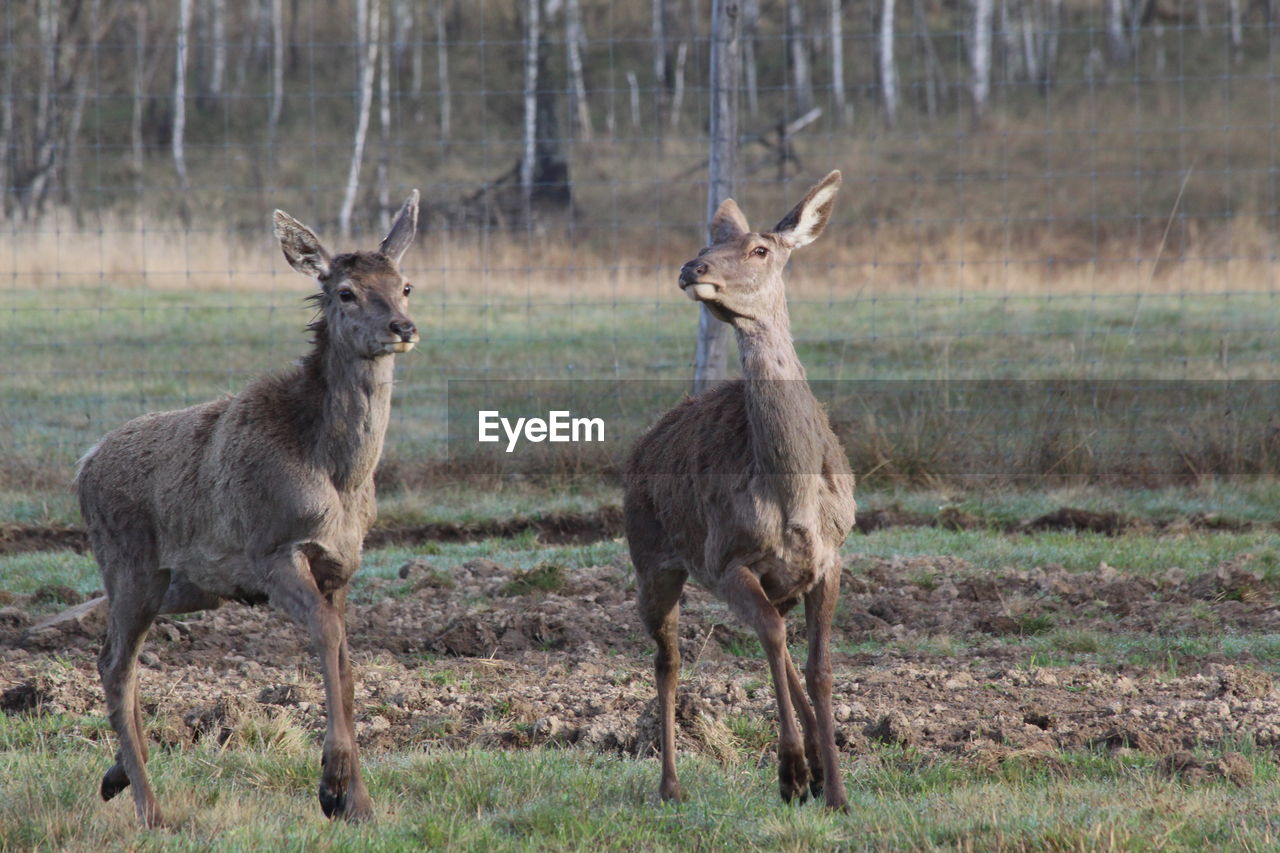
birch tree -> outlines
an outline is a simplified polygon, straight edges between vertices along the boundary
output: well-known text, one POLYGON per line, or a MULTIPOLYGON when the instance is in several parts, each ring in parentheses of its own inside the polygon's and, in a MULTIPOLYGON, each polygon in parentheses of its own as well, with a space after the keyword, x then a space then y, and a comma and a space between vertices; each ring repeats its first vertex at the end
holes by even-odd
POLYGON ((895 0, 881 0, 881 12, 879 24, 878 54, 879 58, 879 72, 885 121, 890 126, 895 125, 898 108, 898 83, 894 52, 894 24, 895 0))
MULTIPOLYGON (((838 120, 841 125, 846 126, 851 122, 852 116, 845 88, 843 17, 843 0, 829 0, 829 23, 831 50, 831 88, 838 120)), ((893 0, 885 0, 891 4, 893 0)))
POLYGON ((378 51, 378 34, 381 11, 381 0, 355 0, 356 69, 358 96, 358 101, 352 153, 344 196, 339 215, 339 229, 344 238, 350 238, 353 214, 359 190, 360 174, 371 110, 374 78, 376 74, 378 51))
POLYGON ((808 112, 814 106, 814 94, 812 84, 810 58, 804 25, 803 12, 799 0, 786 0, 785 14, 786 32, 786 40, 791 77, 791 88, 794 110, 801 114, 808 112))
POLYGON ((523 142, 519 172, 520 184, 526 217, 531 215, 537 136, 538 51, 541 34, 541 0, 526 0, 524 19, 523 142))
POLYGON ((215 98, 222 96, 226 69, 226 19, 225 0, 209 0, 211 36, 211 59, 208 86, 209 95, 215 98))
POLYGON ((970 57, 971 75, 970 88, 975 116, 982 118, 987 110, 990 93, 994 4, 992 0, 973 0, 973 28, 970 43, 970 57))
POLYGON ((186 92, 188 41, 190 29, 192 0, 179 0, 179 19, 176 37, 175 64, 173 94, 173 110, 172 153, 180 191, 184 198, 190 189, 185 154, 186 92))
POLYGON ((579 136, 583 141, 590 141, 592 137, 592 127, 583 68, 582 53, 586 42, 581 19, 580 0, 567 0, 565 12, 565 23, 566 57, 570 78, 573 103, 573 111, 577 121, 579 136))
POLYGON ((283 7, 284 0, 271 0, 271 28, 272 36, 271 75, 272 83, 270 107, 268 122, 268 138, 272 147, 274 146, 283 105, 285 63, 284 51, 285 37, 283 7))

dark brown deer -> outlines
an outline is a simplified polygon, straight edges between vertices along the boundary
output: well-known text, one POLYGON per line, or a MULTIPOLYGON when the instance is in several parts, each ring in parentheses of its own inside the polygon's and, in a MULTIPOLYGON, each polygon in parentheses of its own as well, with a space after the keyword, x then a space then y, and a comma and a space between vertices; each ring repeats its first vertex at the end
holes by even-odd
POLYGON ((144 415, 109 433, 81 460, 77 480, 81 510, 108 595, 109 619, 99 664, 110 722, 120 742, 115 762, 102 779, 100 794, 107 801, 132 783, 137 817, 144 826, 161 825, 161 814, 145 772, 147 746, 137 689, 136 660, 155 616, 217 607, 225 600, 271 604, 307 628, 323 672, 327 713, 319 798, 325 815, 355 820, 372 817, 372 805, 359 769, 353 715, 353 678, 344 623, 347 584, 360 565, 362 541, 376 514, 373 474, 380 457, 390 412, 394 354, 411 350, 419 335, 406 310, 411 287, 397 268, 416 231, 419 195, 415 189, 377 251, 330 255, 310 229, 277 209, 273 229, 292 268, 319 280, 311 352, 292 370, 256 380, 239 394, 182 410, 144 415))
POLYGON ((712 244, 682 267, 679 283, 685 293, 735 328, 744 376, 684 401, 668 413, 633 447, 626 471, 624 502, 625 528, 636 573, 640 616, 657 646, 655 665, 661 725, 662 774, 659 792, 664 801, 683 799, 675 764, 675 698, 680 666, 678 619, 680 594, 689 575, 720 598, 758 634, 770 664, 779 718, 779 781, 783 799, 824 796, 828 808, 848 808, 835 745, 829 639, 841 568, 839 549, 855 521, 854 481, 846 457, 808 383, 792 342, 782 272, 792 251, 815 240, 826 226, 842 176, 833 170, 769 232, 752 232, 734 200, 725 200, 711 221, 712 244), (808 645, 806 676, 811 705, 786 645, 785 613, 804 598, 808 645), (803 742, 794 717, 798 711, 803 727, 803 742))

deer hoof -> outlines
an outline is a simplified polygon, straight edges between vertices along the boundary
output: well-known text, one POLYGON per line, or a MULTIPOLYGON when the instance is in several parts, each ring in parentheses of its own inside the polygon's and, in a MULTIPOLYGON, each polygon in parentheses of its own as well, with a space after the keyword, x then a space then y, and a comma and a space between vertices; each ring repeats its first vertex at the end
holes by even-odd
POLYGON ((131 784, 128 776, 121 764, 115 763, 103 776, 100 787, 101 798, 105 801, 109 801, 131 784))
POLYGON ((779 786, 782 799, 787 802, 797 801, 803 802, 809 797, 809 774, 807 766, 802 756, 796 756, 792 759, 782 756, 779 765, 779 786))
POLYGON ((686 801, 686 796, 680 784, 673 780, 669 782, 665 781, 660 785, 659 793, 661 801, 671 803, 678 803, 686 801))
POLYGON ((330 819, 342 819, 351 822, 361 822, 373 818, 372 802, 366 793, 350 791, 336 792, 324 783, 321 783, 318 796, 323 813, 330 819))

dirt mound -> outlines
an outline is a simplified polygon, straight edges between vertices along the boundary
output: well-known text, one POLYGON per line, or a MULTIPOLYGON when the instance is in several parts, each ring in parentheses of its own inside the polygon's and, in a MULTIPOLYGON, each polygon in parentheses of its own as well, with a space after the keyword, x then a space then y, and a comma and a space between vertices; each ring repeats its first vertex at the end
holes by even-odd
POLYGON ((89 547, 87 535, 83 529, 68 527, 0 524, 0 554, 7 554, 62 550, 71 550, 81 553, 87 552, 89 547))

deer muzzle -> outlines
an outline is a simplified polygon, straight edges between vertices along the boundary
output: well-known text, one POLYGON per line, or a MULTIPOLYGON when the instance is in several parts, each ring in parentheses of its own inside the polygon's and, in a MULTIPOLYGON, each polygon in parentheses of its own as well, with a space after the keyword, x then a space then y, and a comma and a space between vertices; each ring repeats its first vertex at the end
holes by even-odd
POLYGON ((679 284, 684 293, 693 301, 700 301, 713 299, 719 289, 719 284, 702 280, 709 270, 708 266, 704 261, 694 260, 685 264, 681 269, 679 284))

